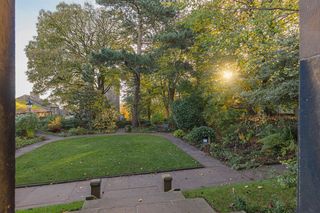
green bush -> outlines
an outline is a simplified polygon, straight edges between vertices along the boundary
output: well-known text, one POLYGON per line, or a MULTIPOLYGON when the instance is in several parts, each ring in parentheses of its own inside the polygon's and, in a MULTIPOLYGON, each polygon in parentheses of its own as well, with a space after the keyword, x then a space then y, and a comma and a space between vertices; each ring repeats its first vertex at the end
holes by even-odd
POLYGON ((158 125, 163 123, 165 118, 164 119, 164 115, 161 113, 157 113, 153 115, 152 115, 151 119, 151 123, 154 125, 158 125))
POLYGON ((48 123, 54 120, 56 117, 55 115, 51 115, 43 118, 40 118, 39 123, 39 128, 45 131, 49 130, 48 129, 48 123))
POLYGON ((49 131, 54 132, 60 132, 62 128, 62 117, 60 116, 56 116, 51 122, 50 120, 47 126, 49 131))
POLYGON ((173 118, 176 123, 178 128, 187 131, 185 130, 190 130, 195 127, 200 126, 204 124, 203 114, 203 110, 204 102, 201 97, 200 97, 196 95, 191 96, 184 99, 175 101, 173 104, 172 108, 173 114, 173 118))
POLYGON ((125 132, 129 132, 128 133, 132 132, 132 126, 130 125, 126 125, 125 128, 125 132))
POLYGON ((283 175, 279 176, 277 180, 280 185, 285 188, 290 188, 295 187, 297 186, 298 174, 298 163, 296 159, 292 159, 287 161, 281 162, 286 165, 287 169, 288 169, 283 175))
POLYGON ((179 129, 173 132, 173 134, 174 136, 179 138, 183 138, 186 134, 183 130, 179 129))
POLYGON ((116 124, 117 128, 125 128, 126 125, 130 125, 131 123, 131 121, 123 120, 120 120, 116 121, 116 124))
POLYGON ((62 129, 67 130, 74 128, 77 128, 79 125, 79 120, 75 118, 71 117, 72 118, 62 118, 61 125, 62 125, 62 129))
MULTIPOLYGON (((147 120, 140 120, 140 126, 146 128, 152 128, 152 126, 153 126, 151 121, 147 120)), ((131 124, 130 122, 129 124, 131 124)))
POLYGON ((213 143, 215 138, 215 134, 213 129, 209 127, 205 126, 203 126, 199 127, 193 128, 191 132, 187 134, 184 138, 188 141, 196 145, 201 145, 202 143, 203 138, 207 137, 210 139, 211 143, 213 143))
POLYGON ((21 136, 29 138, 33 138, 35 137, 35 133, 38 128, 38 123, 39 121, 36 115, 32 113, 28 113, 28 114, 18 116, 15 121, 16 125, 16 134, 17 136, 21 136))
POLYGON ((114 109, 110 107, 108 109, 107 107, 105 108, 100 110, 97 114, 93 122, 94 129, 99 131, 100 132, 108 132, 111 130, 117 129, 116 128, 116 120, 117 120, 119 115, 117 111, 114 109))
POLYGON ((270 153, 271 155, 280 156, 285 156, 291 153, 296 153, 297 147, 295 140, 291 134, 290 135, 290 130, 286 128, 278 130, 277 129, 278 132, 269 135, 259 140, 259 142, 263 144, 261 151, 266 153, 270 153))
POLYGON ((79 135, 83 135, 88 134, 88 130, 85 130, 87 129, 80 127, 76 127, 78 128, 72 128, 68 131, 68 135, 72 136, 79 135))

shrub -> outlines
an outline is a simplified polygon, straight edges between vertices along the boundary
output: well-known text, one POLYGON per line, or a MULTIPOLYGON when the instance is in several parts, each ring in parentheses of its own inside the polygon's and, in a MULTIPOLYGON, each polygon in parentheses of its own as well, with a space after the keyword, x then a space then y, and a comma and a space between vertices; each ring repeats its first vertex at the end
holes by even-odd
MULTIPOLYGON (((152 127, 152 122, 147 120, 140 120, 140 126, 143 127, 152 127)), ((129 124, 131 124, 130 122, 129 124)))
POLYGON ((93 122, 93 125, 95 129, 101 132, 107 132, 108 130, 112 130, 116 128, 116 121, 118 118, 118 112, 112 108, 111 107, 103 109, 99 112, 93 122))
POLYGON ((48 130, 52 132, 60 132, 62 128, 62 117, 60 116, 56 116, 53 120, 48 123, 48 130))
POLYGON ((183 138, 186 134, 183 130, 179 129, 175 131, 174 131, 173 135, 176 137, 181 138, 183 138))
POLYGON ((79 120, 73 117, 69 118, 63 118, 61 122, 62 126, 62 129, 68 130, 73 128, 77 128, 79 125, 79 120))
POLYGON ((127 133, 132 132, 132 126, 130 125, 126 125, 125 128, 125 132, 129 132, 127 133))
POLYGON ((197 95, 193 95, 189 97, 181 100, 178 100, 174 102, 172 108, 173 114, 173 118, 176 123, 178 128, 187 131, 185 130, 190 130, 196 126, 200 126, 204 124, 203 113, 203 107, 204 103, 201 97, 195 96, 197 95))
POLYGON ((35 133, 38 127, 38 123, 39 121, 36 115, 32 113, 28 113, 28 114, 18 116, 16 119, 15 124, 16 122, 16 134, 17 136, 21 136, 29 138, 31 138, 35 137, 35 133))
POLYGON ((285 161, 282 163, 286 165, 288 170, 282 175, 278 177, 277 181, 282 187, 287 188, 296 187, 297 183, 298 175, 298 164, 296 159, 292 159, 292 160, 285 161))
POLYGON ((203 138, 207 137, 210 139, 211 143, 214 142, 215 136, 214 130, 211 128, 206 126, 203 126, 199 127, 193 128, 191 132, 184 137, 187 140, 192 143, 196 145, 201 145, 202 143, 203 138))
POLYGON ((263 144, 261 151, 267 153, 271 153, 272 155, 279 156, 285 156, 291 153, 296 153, 297 147, 295 140, 293 137, 289 128, 284 128, 277 130, 277 133, 271 134, 259 140, 259 142, 263 144))
POLYGON ((131 121, 123 120, 120 120, 116 121, 116 124, 117 128, 125 128, 126 125, 130 125, 131 123, 131 121))
POLYGON ((48 129, 48 124, 53 121, 56 117, 57 116, 51 115, 44 118, 41 118, 39 122, 39 128, 45 131, 49 130, 48 129))
POLYGON ((85 130, 87 129, 80 127, 76 127, 78 128, 72 128, 68 131, 69 135, 73 136, 76 135, 83 135, 88 134, 88 130, 85 130))
POLYGON ((151 123, 155 125, 158 125, 163 123, 164 121, 164 115, 161 113, 157 113, 153 115, 152 115, 151 119, 151 123))

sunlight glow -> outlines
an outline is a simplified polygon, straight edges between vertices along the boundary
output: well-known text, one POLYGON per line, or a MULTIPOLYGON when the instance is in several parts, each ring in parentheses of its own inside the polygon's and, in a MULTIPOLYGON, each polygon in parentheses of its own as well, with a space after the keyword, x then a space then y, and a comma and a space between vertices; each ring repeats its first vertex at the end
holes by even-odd
POLYGON ((223 74, 223 78, 226 80, 231 80, 233 77, 233 72, 229 71, 224 71, 223 74))

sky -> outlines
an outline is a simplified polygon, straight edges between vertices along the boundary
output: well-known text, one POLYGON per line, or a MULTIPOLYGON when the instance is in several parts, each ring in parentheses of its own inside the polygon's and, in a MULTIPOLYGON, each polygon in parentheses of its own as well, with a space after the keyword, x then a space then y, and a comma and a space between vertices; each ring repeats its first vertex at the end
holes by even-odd
MULTIPOLYGON (((32 90, 32 83, 28 82, 27 77, 25 73, 27 70, 27 59, 24 50, 29 41, 32 40, 33 36, 36 36, 36 26, 38 14, 41 9, 53 11, 58 3, 62 2, 63 0, 20 0, 16 0, 16 97, 18 97, 25 94, 29 94, 32 90)), ((95 3, 95 0, 64 0, 67 3, 76 3, 83 4, 84 2, 95 3)))

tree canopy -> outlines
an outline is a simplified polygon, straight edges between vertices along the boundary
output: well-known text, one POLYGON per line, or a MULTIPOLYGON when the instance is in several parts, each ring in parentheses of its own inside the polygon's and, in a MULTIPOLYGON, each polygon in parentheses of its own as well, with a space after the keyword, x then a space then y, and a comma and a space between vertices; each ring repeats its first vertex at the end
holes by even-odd
POLYGON ((88 4, 82 5, 60 3, 55 12, 41 11, 37 27, 37 35, 26 48, 26 53, 29 60, 27 74, 29 79, 34 85, 34 90, 39 93, 50 92, 51 96, 75 111, 79 110, 80 105, 92 106, 96 101, 91 98, 103 95, 112 87, 119 87, 122 81, 124 96, 123 101, 129 110, 133 126, 138 126, 140 120, 152 120, 152 117, 162 117, 175 126, 175 103, 184 103, 193 98, 201 101, 202 107, 194 106, 200 109, 203 123, 214 126, 219 118, 224 119, 229 116, 223 113, 231 110, 240 117, 245 116, 288 114, 293 115, 298 105, 298 10, 298 0, 270 1, 217 0, 213 1, 202 1, 184 0, 177 3, 151 0, 98 0, 97 3, 103 6, 96 8, 88 4))

